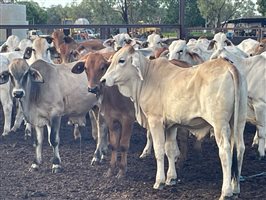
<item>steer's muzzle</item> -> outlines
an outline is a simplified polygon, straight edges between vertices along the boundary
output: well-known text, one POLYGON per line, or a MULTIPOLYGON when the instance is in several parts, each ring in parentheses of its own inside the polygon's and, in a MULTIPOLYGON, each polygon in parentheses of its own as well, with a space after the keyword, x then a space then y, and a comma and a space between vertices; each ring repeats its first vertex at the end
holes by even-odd
POLYGON ((89 92, 93 93, 97 95, 99 92, 99 88, 96 86, 93 88, 88 87, 88 92, 89 92))
POLYGON ((14 97, 19 99, 23 97, 24 95, 24 91, 20 90, 16 90, 18 91, 13 91, 13 95, 14 97))

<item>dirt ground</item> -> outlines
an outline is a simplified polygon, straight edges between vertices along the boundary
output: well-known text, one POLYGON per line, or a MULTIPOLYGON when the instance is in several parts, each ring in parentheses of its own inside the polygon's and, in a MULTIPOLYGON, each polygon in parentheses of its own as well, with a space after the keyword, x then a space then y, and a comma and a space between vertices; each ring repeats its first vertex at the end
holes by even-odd
MULTIPOLYGON (((63 118, 60 135, 61 136, 60 151, 62 162, 63 172, 59 174, 52 174, 50 158, 52 157, 52 149, 48 144, 47 139, 45 139, 43 149, 43 164, 38 172, 30 172, 29 169, 34 158, 35 151, 32 145, 32 140, 24 140, 24 128, 23 126, 15 133, 0 139, 0 199, 6 200, 25 199, 52 199, 56 200, 71 199, 108 200, 132 200, 177 199, 182 200, 201 199, 206 199, 210 200, 219 199, 222 181, 222 176, 220 164, 218 157, 217 147, 214 141, 208 139, 203 142, 203 156, 199 157, 193 148, 190 140, 188 159, 184 166, 182 182, 175 186, 171 187, 166 187, 160 191, 156 191, 152 189, 155 180, 156 166, 155 160, 153 155, 144 159, 140 159, 139 157, 145 145, 146 140, 145 131, 137 125, 134 126, 128 158, 128 173, 125 179, 119 180, 114 177, 110 178, 106 178, 102 175, 107 171, 109 160, 98 166, 91 166, 90 162, 92 158, 95 147, 95 141, 91 138, 90 127, 82 128, 82 140, 74 141, 72 133, 73 127, 66 125, 66 119, 63 118)), ((254 133, 254 127, 248 127, 245 132, 246 150, 244 160, 242 175, 248 176, 264 172, 266 171, 266 161, 257 159, 255 150, 251 148, 251 144, 254 133)), ((261 200, 266 199, 266 175, 253 178, 249 178, 241 183, 241 194, 239 199, 252 200, 256 199, 261 200)), ((3 117, 2 110, 0 110, 0 134, 3 130, 3 117)))

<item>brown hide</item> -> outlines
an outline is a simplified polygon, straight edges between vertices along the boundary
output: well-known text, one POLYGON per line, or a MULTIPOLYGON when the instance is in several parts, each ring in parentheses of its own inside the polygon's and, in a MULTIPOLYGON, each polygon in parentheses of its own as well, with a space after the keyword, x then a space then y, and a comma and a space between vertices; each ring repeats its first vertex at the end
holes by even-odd
POLYGON ((255 47, 254 55, 258 55, 266 51, 266 38, 265 38, 261 40, 259 44, 255 47))

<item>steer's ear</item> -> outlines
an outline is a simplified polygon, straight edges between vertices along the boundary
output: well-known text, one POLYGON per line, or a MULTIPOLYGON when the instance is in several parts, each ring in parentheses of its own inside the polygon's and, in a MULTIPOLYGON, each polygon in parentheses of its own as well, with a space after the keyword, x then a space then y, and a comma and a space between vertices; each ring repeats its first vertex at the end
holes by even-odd
POLYGON ((137 69, 138 75, 139 76, 141 80, 143 80, 142 71, 141 73, 140 67, 141 63, 140 65, 140 60, 141 58, 139 53, 136 52, 132 54, 132 65, 137 69))
POLYGON ((53 42, 53 38, 50 36, 46 36, 45 38, 48 43, 51 44, 53 42))
POLYGON ((25 50, 24 54, 23 59, 30 59, 32 54, 32 49, 33 51, 32 47, 27 47, 25 50))
POLYGON ((7 70, 0 73, 0 85, 7 83, 9 80, 9 75, 10 75, 8 71, 7 70))
POLYGON ((0 53, 3 53, 8 51, 8 45, 4 44, 1 49, 0 53))
POLYGON ((209 45, 207 49, 208 50, 209 50, 213 49, 216 42, 215 40, 212 40, 209 45))
POLYGON ((79 74, 83 72, 85 68, 85 66, 84 68, 85 62, 79 61, 81 62, 76 63, 73 67, 71 71, 71 72, 75 74, 79 74))
POLYGON ((29 69, 29 73, 31 80, 32 81, 38 83, 44 83, 44 80, 42 76, 39 71, 32 68, 29 69))
POLYGON ((229 40, 225 40, 226 45, 228 46, 232 46, 233 45, 231 41, 229 40))

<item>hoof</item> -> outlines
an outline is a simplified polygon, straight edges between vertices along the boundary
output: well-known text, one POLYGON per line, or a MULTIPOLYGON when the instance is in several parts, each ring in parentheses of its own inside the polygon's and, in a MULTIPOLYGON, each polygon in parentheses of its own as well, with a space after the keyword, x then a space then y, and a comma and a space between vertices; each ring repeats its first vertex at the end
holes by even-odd
POLYGON ((52 173, 61 173, 63 171, 60 165, 53 165, 52 169, 52 173))
POLYGON ((233 200, 234 198, 233 194, 232 196, 224 196, 219 198, 219 200, 233 200))
POLYGON ((166 183, 164 183, 168 186, 172 186, 177 184, 177 180, 175 179, 169 179, 171 180, 166 180, 166 183))
POLYGON ((238 199, 239 197, 239 193, 233 193, 233 197, 231 198, 235 199, 238 199))
POLYGON ((10 131, 11 132, 16 132, 18 128, 19 127, 12 127, 10 131))
POLYGON ((246 179, 242 176, 240 176, 239 179, 240 182, 244 182, 245 180, 246 179))
POLYGON ((126 177, 126 173, 120 170, 119 170, 118 174, 116 176, 117 179, 124 179, 126 177))
POLYGON ((95 157, 93 157, 92 161, 91 159, 91 165, 93 166, 101 164, 100 163, 100 159, 99 159, 95 157))
POLYGON ((35 172, 39 170, 39 166, 37 164, 33 163, 30 168, 29 171, 31 172, 35 172))
POLYGON ((138 157, 142 159, 143 159, 149 156, 150 155, 146 152, 144 152, 138 157))
POLYGON ((165 184, 163 183, 155 183, 153 187, 153 189, 160 190, 162 190, 163 189, 165 184))
POLYGON ((105 178, 108 178, 114 175, 113 171, 109 168, 108 170, 104 175, 105 178))
POLYGON ((10 132, 8 131, 4 131, 2 134, 3 137, 8 136, 10 132))

